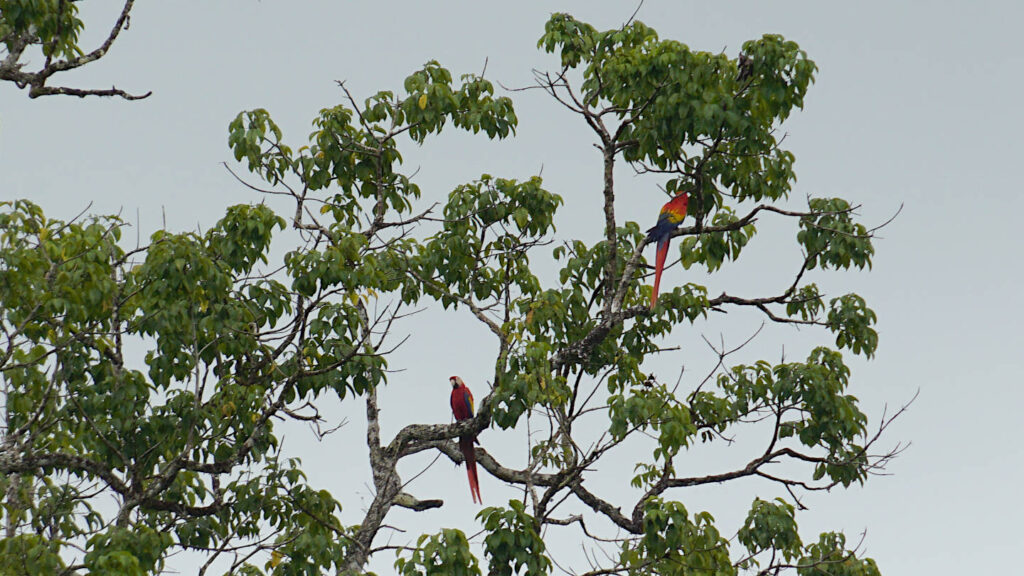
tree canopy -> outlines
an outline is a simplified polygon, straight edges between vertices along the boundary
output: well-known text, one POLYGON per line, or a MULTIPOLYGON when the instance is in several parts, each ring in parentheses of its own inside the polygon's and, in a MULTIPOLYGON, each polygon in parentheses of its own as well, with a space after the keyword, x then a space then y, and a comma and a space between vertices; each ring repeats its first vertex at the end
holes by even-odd
MULTIPOLYGON (((125 221, 110 215, 55 221, 26 199, 0 203, 0 372, 5 400, 0 464, 5 530, 0 541, 0 574, 148 574, 160 572, 170 554, 185 550, 202 558, 201 573, 272 574, 362 573, 384 551, 377 535, 395 506, 438 515, 439 531, 422 535, 400 550, 394 567, 399 574, 549 574, 555 566, 544 534, 556 532, 603 547, 606 556, 573 570, 588 574, 778 574, 868 576, 880 573, 840 532, 803 535, 797 525, 800 493, 862 483, 895 454, 871 450, 888 420, 871 427, 853 395, 846 354, 873 355, 878 343, 874 313, 858 294, 824 294, 804 272, 871 267, 872 231, 857 221, 852 203, 840 198, 811 198, 800 211, 785 206, 795 180, 794 155, 781 146, 777 128, 804 101, 817 67, 795 43, 773 34, 746 42, 737 56, 693 50, 636 20, 605 32, 565 14, 554 14, 537 45, 560 59, 554 72, 537 74, 537 86, 592 130, 601 154, 602 186, 588 195, 605 216, 594 243, 558 235, 562 198, 538 177, 508 178, 483 174, 440 199, 423 197, 399 150, 453 128, 496 139, 513 138, 518 121, 511 99, 478 74, 458 78, 433 60, 407 77, 402 87, 358 99, 342 84, 343 102, 316 114, 308 143, 295 147, 265 109, 243 111, 230 123, 228 145, 255 189, 286 196, 292 205, 280 215, 262 202, 230 207, 217 224, 202 232, 157 232, 145 246, 131 247, 121 238, 125 221), (408 423, 393 438, 381 438, 377 389, 388 384, 390 332, 411 305, 475 316, 498 343, 489 390, 480 386, 476 417, 453 424, 408 423), (627 164, 650 180, 650 195, 689 193, 691 216, 673 233, 679 265, 714 273, 741 257, 763 217, 790 221, 801 264, 780 292, 749 295, 762 287, 740 286, 717 295, 695 282, 667 288, 652 311, 644 227, 616 215, 615 164, 627 164), (716 369, 704 377, 666 383, 644 370, 666 337, 728 310, 747 310, 773 322, 820 329, 823 341, 802 360, 731 365, 720 349, 716 369), (475 449, 482 473, 522 489, 522 499, 491 503, 478 514, 482 537, 471 545, 471 527, 447 525, 442 503, 406 493, 398 462, 427 451, 461 463, 457 437, 490 428, 498 435, 531 419, 534 431, 526 462, 501 462, 483 446, 475 449), (317 403, 329 397, 365 405, 367 451, 375 490, 359 524, 344 525, 338 512, 358 505, 309 483, 300 462, 282 451, 276 421, 318 419, 317 403), (724 533, 709 512, 687 508, 685 488, 744 479, 785 487, 791 499, 754 499, 744 524, 724 533), (732 470, 698 472, 684 463, 695 444, 718 444, 745 427, 764 432, 758 455, 732 470), (632 437, 651 439, 616 494, 602 494, 592 486, 590 472, 632 437), (298 239, 280 262, 271 259, 271 242, 290 226, 298 239), (556 262, 558 279, 544 281, 533 268, 539 260, 556 262), (129 341, 146 346, 144 366, 125 360, 129 341)), ((54 55, 66 48, 54 25, 50 39, 54 55)))

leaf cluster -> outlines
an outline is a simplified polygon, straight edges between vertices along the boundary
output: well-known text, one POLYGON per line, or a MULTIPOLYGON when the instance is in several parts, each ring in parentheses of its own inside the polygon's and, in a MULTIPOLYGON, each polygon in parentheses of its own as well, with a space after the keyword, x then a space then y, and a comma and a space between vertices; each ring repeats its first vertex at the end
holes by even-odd
POLYGON ((46 57, 58 56, 70 58, 84 54, 78 45, 79 36, 85 25, 78 17, 78 5, 74 2, 51 0, 1 0, 0 5, 0 35, 9 53, 18 51, 17 43, 21 34, 31 31, 46 57))

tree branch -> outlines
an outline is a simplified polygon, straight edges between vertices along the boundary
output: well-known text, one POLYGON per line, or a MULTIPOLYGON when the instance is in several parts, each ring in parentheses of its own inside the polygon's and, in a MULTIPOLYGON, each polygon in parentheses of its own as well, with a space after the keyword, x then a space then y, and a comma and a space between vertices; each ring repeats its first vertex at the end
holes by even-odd
MULTIPOLYGON (((8 56, 0 65, 0 80, 11 81, 20 88, 29 87, 29 98, 35 98, 48 95, 68 95, 80 97, 93 96, 118 96, 127 100, 137 100, 146 98, 151 95, 152 91, 139 95, 133 95, 114 87, 107 89, 84 89, 46 85, 47 81, 57 73, 77 68, 98 60, 106 54, 122 30, 127 28, 134 0, 127 0, 105 40, 99 47, 88 53, 66 60, 51 60, 56 46, 57 35, 52 41, 48 55, 42 68, 35 72, 22 72, 23 65, 19 61, 26 48, 32 44, 40 43, 39 38, 26 31, 16 36, 8 50, 8 56)), ((62 1, 58 6, 59 11, 63 5, 62 1)))

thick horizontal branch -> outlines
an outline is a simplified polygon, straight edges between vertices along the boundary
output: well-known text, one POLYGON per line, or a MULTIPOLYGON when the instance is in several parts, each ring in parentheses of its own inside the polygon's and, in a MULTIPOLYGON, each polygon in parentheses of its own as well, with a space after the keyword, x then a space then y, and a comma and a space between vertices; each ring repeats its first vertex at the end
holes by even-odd
POLYGON ((39 85, 33 87, 28 94, 32 98, 49 95, 65 95, 76 96, 82 98, 89 96, 105 96, 107 97, 118 96, 126 100, 137 100, 144 99, 152 95, 152 90, 140 95, 134 95, 112 86, 110 89, 81 89, 59 86, 53 86, 39 85))
POLYGON ((84 456, 64 453, 26 454, 15 454, 11 451, 11 447, 5 447, 0 453, 0 473, 5 475, 21 473, 37 473, 41 470, 53 468, 65 470, 73 475, 87 474, 100 479, 116 492, 122 495, 127 495, 131 492, 128 487, 114 472, 110 467, 84 456))
MULTIPOLYGON (((577 469, 566 470, 555 474, 539 473, 528 469, 518 470, 503 466, 484 449, 480 447, 474 447, 477 464, 495 477, 507 483, 547 487, 552 486, 564 485, 585 504, 596 512, 605 516, 617 525, 632 533, 641 533, 640 524, 622 514, 621 509, 598 497, 585 488, 580 475, 581 471, 577 469)), ((447 456, 452 462, 462 463, 464 458, 457 444, 450 441, 434 441, 424 445, 423 448, 435 448, 447 456)))
POLYGON ((207 516, 215 514, 222 510, 229 505, 223 502, 215 502, 206 506, 188 506, 175 501, 155 500, 145 500, 140 503, 140 507, 150 510, 155 510, 173 512, 183 516, 196 517, 207 516))
POLYGON ((480 410, 476 417, 451 424, 436 424, 432 425, 416 424, 408 425, 402 428, 385 450, 387 453, 401 457, 428 449, 438 447, 438 443, 465 435, 476 435, 488 427, 490 423, 490 411, 485 409, 489 402, 490 395, 481 403, 480 410))
MULTIPOLYGON (((539 473, 528 470, 517 470, 503 466, 484 449, 476 446, 474 450, 477 464, 493 476, 505 482, 522 485, 531 484, 537 486, 551 486, 556 485, 562 481, 564 474, 549 474, 539 473)), ((453 462, 458 464, 464 462, 464 458, 457 444, 451 441, 440 440, 427 443, 424 447, 436 449, 445 455, 453 462)))
POLYGON ((580 480, 570 486, 570 490, 585 504, 598 513, 602 514, 622 529, 634 534, 638 534, 642 533, 642 522, 637 522, 635 518, 629 518, 622 514, 621 508, 613 505, 593 494, 584 487, 580 480))
POLYGON ((440 499, 435 499, 421 500, 405 492, 400 492, 394 499, 393 505, 417 511, 422 511, 443 506, 444 501, 440 499))

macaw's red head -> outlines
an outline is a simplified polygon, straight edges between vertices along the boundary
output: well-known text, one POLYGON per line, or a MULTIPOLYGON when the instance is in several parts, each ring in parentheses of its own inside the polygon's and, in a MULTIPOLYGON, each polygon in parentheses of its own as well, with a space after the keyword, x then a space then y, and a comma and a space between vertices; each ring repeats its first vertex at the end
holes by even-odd
POLYGON ((449 380, 453 388, 454 389, 464 385, 463 381, 460 377, 456 376, 451 376, 449 380))
POLYGON ((685 214, 687 210, 689 197, 687 193, 683 192, 673 198, 669 204, 673 212, 685 214))

